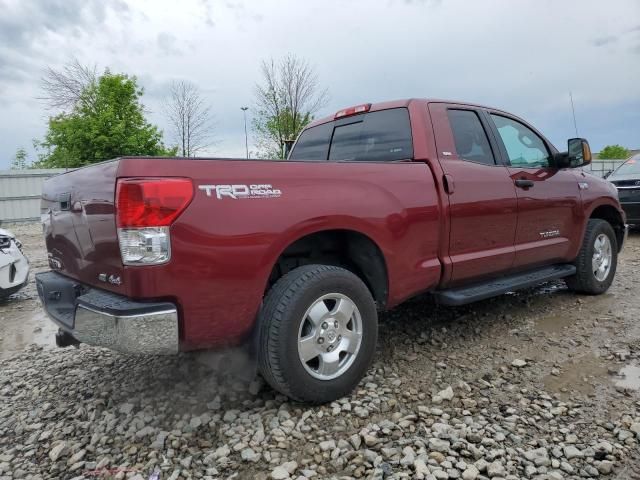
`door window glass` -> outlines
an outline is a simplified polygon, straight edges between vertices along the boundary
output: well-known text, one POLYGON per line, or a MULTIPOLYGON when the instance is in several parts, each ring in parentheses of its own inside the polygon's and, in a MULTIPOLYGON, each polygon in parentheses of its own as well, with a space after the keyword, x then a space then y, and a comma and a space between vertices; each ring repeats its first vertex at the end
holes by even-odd
POLYGON ((449 109, 448 115, 454 139, 457 154, 460 159, 489 165, 495 165, 495 160, 485 131, 476 112, 469 110, 463 110, 449 109))
POLYGON ((503 143, 512 166, 523 168, 528 168, 549 167, 550 154, 543 140, 529 128, 517 121, 498 115, 490 114, 496 126, 503 143))

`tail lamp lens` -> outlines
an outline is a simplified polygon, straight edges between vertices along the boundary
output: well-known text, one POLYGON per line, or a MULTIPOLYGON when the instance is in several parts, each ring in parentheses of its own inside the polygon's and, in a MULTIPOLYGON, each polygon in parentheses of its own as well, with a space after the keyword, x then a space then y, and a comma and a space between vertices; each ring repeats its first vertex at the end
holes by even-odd
POLYGON ((167 178, 135 179, 120 179, 117 184, 116 201, 118 227, 146 227, 151 226, 155 227, 171 225, 187 206, 193 197, 193 185, 189 179, 177 178, 167 178))
POLYGON ((125 265, 149 265, 165 263, 170 259, 171 252, 169 227, 188 205, 193 197, 193 185, 189 179, 177 178, 132 178, 118 180, 116 192, 116 218, 121 256, 125 265))

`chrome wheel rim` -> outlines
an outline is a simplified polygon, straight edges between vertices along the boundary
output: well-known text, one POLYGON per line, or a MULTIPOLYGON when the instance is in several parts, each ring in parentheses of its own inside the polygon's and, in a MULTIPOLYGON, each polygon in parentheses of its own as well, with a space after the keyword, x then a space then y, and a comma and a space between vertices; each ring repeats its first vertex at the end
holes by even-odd
POLYGON ((301 363, 307 372, 313 377, 320 380, 331 380, 340 376, 350 368, 358 354, 362 341, 362 319, 356 304, 347 296, 337 293, 330 293, 318 298, 307 310, 301 320, 298 337, 298 352, 301 363))
POLYGON ((596 238, 594 244, 594 251, 592 259, 592 270, 597 281, 604 281, 607 277, 611 269, 612 259, 612 245, 607 235, 603 234, 599 234, 596 238))

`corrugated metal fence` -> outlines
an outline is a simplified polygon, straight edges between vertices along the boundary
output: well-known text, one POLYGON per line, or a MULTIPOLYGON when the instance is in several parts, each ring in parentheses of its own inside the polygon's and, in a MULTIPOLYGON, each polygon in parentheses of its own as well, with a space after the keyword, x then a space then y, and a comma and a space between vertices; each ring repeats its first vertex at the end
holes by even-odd
POLYGON ((12 222, 33 220, 40 219, 40 199, 44 180, 54 175, 65 172, 65 169, 34 169, 30 170, 0 170, 0 224, 4 222, 12 222))

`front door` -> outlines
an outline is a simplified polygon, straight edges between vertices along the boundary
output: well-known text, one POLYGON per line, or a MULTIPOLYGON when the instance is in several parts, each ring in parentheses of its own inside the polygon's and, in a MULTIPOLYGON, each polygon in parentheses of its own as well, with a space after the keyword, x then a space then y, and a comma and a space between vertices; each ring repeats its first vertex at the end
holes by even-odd
POLYGON ((450 222, 449 241, 449 257, 452 272, 448 285, 468 282, 488 276, 495 276, 511 269, 515 257, 514 242, 517 219, 517 199, 514 184, 506 167, 497 161, 496 143, 487 134, 489 126, 482 113, 475 108, 441 103, 431 103, 429 107, 432 119, 439 159, 446 178, 450 222))
POLYGON ((569 256, 577 236, 581 234, 579 224, 582 214, 578 179, 571 169, 559 169, 554 167, 552 160, 553 151, 546 140, 523 122, 500 112, 488 112, 487 117, 492 123, 492 128, 498 139, 500 151, 507 162, 510 176, 516 188, 518 201, 518 223, 515 240, 515 256, 514 269, 573 260, 569 256))

